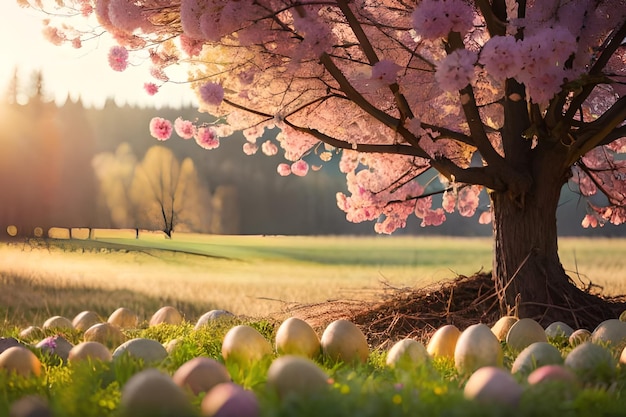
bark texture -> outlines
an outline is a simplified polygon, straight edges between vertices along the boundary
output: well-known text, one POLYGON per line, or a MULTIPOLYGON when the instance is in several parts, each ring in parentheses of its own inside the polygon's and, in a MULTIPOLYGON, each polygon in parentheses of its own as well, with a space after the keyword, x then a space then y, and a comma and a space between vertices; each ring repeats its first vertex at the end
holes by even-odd
POLYGON ((545 325, 558 321, 566 322, 574 328, 587 328, 591 330, 601 321, 618 316, 624 305, 612 303, 584 288, 580 288, 565 271, 559 259, 556 213, 562 186, 567 179, 567 170, 563 170, 559 157, 543 149, 540 158, 533 160, 532 172, 533 182, 531 189, 522 198, 512 199, 509 194, 494 192, 490 194, 493 210, 493 229, 494 243, 493 276, 496 291, 499 295, 501 314, 513 314, 534 319, 545 325))

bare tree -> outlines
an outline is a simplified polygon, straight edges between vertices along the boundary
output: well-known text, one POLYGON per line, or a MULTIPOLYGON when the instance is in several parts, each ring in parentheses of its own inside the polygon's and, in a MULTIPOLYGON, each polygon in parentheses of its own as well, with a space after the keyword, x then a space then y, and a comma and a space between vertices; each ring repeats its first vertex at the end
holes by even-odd
POLYGON ((138 217, 138 224, 142 227, 161 230, 170 238, 177 219, 175 207, 180 174, 180 164, 171 150, 161 146, 153 146, 146 153, 143 160, 136 167, 131 188, 131 200, 136 208, 138 217))

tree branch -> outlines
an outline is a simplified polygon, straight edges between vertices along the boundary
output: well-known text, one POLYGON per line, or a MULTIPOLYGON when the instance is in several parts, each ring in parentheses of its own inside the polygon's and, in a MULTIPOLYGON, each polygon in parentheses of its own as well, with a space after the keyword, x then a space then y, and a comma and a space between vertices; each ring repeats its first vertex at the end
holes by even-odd
POLYGON ((626 119, 626 95, 619 99, 600 117, 594 121, 588 124, 577 132, 577 138, 568 150, 568 155, 565 163, 567 167, 572 165, 582 156, 592 149, 604 142, 606 138, 616 130, 626 119))
MULTIPOLYGON (((474 94, 472 86, 469 84, 459 91, 462 108, 469 127, 474 146, 476 146, 487 164, 500 169, 504 168, 503 158, 496 152, 488 138, 481 118, 474 94)), ((458 49, 464 49, 463 40, 458 32, 451 32, 448 37, 449 46, 446 48, 448 53, 458 49)))
MULTIPOLYGON (((609 36, 610 40, 588 73, 591 76, 599 75, 608 62, 610 58, 616 51, 626 37, 626 21, 624 21, 621 26, 613 31, 613 33, 609 36)), ((574 97, 574 98, 563 118, 563 122, 569 127, 577 111, 595 88, 596 84, 594 83, 585 85, 580 93, 574 97)))
POLYGON ((296 125, 285 119, 284 123, 295 130, 301 132, 306 133, 327 144, 340 149, 347 149, 365 153, 384 153, 419 157, 431 160, 430 156, 420 148, 418 148, 408 145, 398 144, 400 143, 386 145, 380 144, 355 144, 329 136, 315 129, 300 126, 296 125))
POLYGON ((622 138, 626 138, 626 125, 624 125, 617 128, 613 129, 613 131, 608 134, 603 141, 600 142, 599 145, 607 145, 616 140, 622 138))
POLYGON ((507 191, 507 186, 503 181, 499 180, 498 176, 494 175, 493 168, 489 166, 477 167, 461 168, 452 161, 446 158, 437 158, 431 162, 431 166, 447 178, 452 181, 469 184, 482 185, 490 189, 498 191, 507 191))
POLYGON ((359 42, 361 48, 372 65, 378 62, 379 59, 368 38, 358 20, 350 8, 347 0, 337 0, 337 5, 344 15, 349 25, 359 42))
MULTIPOLYGON (((349 6, 347 0, 338 0, 337 4, 344 15, 350 27, 357 38, 362 49, 371 65, 374 65, 379 62, 379 58, 376 52, 372 46, 360 23, 349 6)), ((389 87, 392 92, 401 115, 401 119, 413 118, 413 114, 405 97, 401 94, 397 83, 393 83, 389 87)))
POLYGON ((421 128, 431 130, 440 134, 439 138, 434 138, 434 140, 441 139, 450 139, 472 146, 476 146, 474 142, 471 137, 462 133, 454 131, 450 129, 426 123, 421 123, 421 128))
MULTIPOLYGON (((502 19, 502 17, 498 17, 494 9, 499 6, 497 3, 504 3, 501 1, 494 1, 492 6, 488 0, 475 0, 475 5, 481 12, 485 20, 489 33, 492 37, 495 36, 504 36, 506 33, 506 26, 502 19)), ((505 7, 500 7, 505 13, 506 13, 505 7)), ((505 20, 507 15, 504 15, 505 20)))

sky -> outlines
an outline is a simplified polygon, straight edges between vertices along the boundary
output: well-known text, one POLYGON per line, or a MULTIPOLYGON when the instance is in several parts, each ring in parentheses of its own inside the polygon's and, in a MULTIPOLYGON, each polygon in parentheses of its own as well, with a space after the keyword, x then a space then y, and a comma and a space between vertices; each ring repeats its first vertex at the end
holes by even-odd
POLYGON ((2 7, 0 14, 0 41, 3 45, 0 49, 0 95, 5 92, 16 68, 20 79, 24 82, 30 80, 33 73, 40 69, 43 74, 45 92, 60 105, 69 97, 75 101, 79 96, 85 106, 92 107, 101 107, 108 98, 112 98, 120 105, 127 104, 143 106, 172 107, 195 103, 195 98, 189 87, 183 85, 165 84, 155 96, 149 96, 144 90, 143 83, 156 81, 149 74, 149 63, 134 62, 125 72, 115 72, 108 66, 107 53, 113 43, 110 39, 102 38, 87 42, 79 49, 75 49, 68 45, 56 46, 47 41, 42 34, 44 13, 28 8, 20 8, 15 0, 2 0, 2 7))

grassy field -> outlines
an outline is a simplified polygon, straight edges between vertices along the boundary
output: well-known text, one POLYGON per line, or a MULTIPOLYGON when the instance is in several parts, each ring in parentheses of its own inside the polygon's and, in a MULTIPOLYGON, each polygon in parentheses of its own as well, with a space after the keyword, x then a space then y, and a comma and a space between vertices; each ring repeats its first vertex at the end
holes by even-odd
MULTIPOLYGON (((491 269, 491 240, 484 238, 399 237, 324 237, 175 235, 173 239, 164 239, 161 235, 145 233, 138 239, 114 235, 102 236, 96 240, 57 240, 50 242, 0 244, 0 318, 17 325, 36 324, 53 315, 73 316, 83 310, 94 310, 105 317, 119 306, 131 308, 147 318, 162 305, 176 305, 191 321, 210 309, 227 309, 238 315, 258 317, 281 311, 293 306, 339 299, 364 300, 378 298, 385 289, 403 287, 421 287, 457 276, 491 269)), ((590 280, 603 287, 604 294, 626 293, 626 240, 598 239, 561 239, 561 252, 563 266, 585 285, 590 280)))

